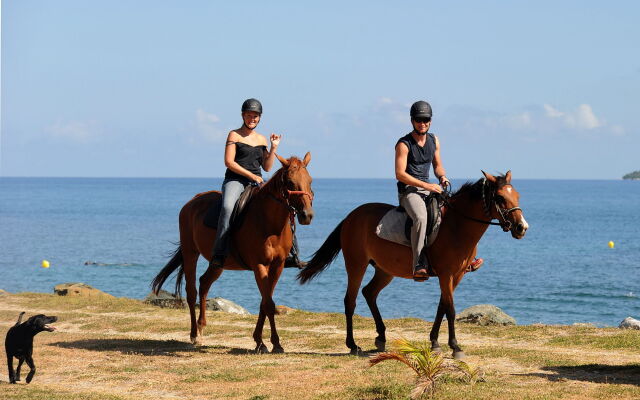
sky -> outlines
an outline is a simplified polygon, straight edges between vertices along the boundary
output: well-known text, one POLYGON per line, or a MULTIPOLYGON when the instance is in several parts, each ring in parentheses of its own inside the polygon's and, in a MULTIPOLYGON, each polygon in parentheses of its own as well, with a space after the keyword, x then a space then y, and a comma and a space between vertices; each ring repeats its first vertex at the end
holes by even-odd
POLYGON ((137 1, 5 0, 1 2, 1 107, 0 176, 111 177, 219 177, 224 175, 224 142, 228 131, 241 127, 240 106, 250 96, 262 101, 264 112, 258 132, 283 134, 278 153, 285 157, 312 152, 310 172, 313 177, 350 178, 394 178, 394 146, 397 139, 411 131, 409 107, 416 100, 428 100, 435 110, 431 129, 440 139, 442 161, 450 178, 479 178, 481 169, 492 173, 512 171, 514 179, 619 179, 626 173, 640 169, 640 124, 635 117, 640 112, 640 2, 631 1, 453 1, 322 1, 137 1))

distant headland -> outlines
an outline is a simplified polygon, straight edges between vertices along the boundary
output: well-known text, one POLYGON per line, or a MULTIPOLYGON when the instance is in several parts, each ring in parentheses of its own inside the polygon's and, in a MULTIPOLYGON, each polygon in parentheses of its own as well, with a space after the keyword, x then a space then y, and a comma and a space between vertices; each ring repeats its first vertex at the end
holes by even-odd
POLYGON ((640 180, 640 170, 639 170, 627 174, 623 176, 623 179, 630 180, 640 180))

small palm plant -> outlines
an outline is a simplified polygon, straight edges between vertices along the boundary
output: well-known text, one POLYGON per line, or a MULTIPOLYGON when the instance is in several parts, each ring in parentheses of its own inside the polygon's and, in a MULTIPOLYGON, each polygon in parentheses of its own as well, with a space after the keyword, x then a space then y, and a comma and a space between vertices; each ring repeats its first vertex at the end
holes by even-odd
POLYGON ((426 397, 432 397, 435 393, 437 386, 438 379, 448 372, 461 373, 463 381, 472 385, 479 381, 483 381, 483 374, 481 370, 462 361, 457 361, 452 364, 447 364, 444 359, 441 353, 432 351, 430 342, 425 341, 421 342, 412 342, 406 339, 395 339, 392 345, 393 351, 379 354, 370 359, 370 367, 384 361, 391 360, 399 361, 410 367, 416 374, 416 385, 410 395, 411 399, 418 399, 426 397))
POLYGON ((419 399, 425 396, 430 397, 435 393, 437 380, 445 373, 447 368, 444 364, 444 360, 441 354, 432 351, 429 343, 425 341, 423 342, 413 343, 405 339, 395 339, 392 345, 395 351, 389 352, 381 353, 370 359, 370 365, 372 366, 384 361, 391 360, 399 361, 410 367, 416 374, 416 386, 411 392, 410 399, 419 399))

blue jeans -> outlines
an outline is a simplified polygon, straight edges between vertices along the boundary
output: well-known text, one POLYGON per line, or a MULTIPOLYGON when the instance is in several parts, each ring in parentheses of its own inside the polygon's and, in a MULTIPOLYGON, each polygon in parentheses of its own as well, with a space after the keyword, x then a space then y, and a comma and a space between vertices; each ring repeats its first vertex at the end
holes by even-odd
POLYGON ((223 257, 227 255, 229 235, 230 218, 236 203, 245 188, 249 184, 246 184, 237 180, 224 180, 222 187, 222 204, 221 211, 219 216, 213 254, 214 257, 223 257))

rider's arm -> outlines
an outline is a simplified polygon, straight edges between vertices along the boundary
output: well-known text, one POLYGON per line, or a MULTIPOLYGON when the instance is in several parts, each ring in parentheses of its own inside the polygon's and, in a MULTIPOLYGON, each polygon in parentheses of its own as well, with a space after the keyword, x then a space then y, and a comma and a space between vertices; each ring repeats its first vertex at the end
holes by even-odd
MULTIPOLYGON (((271 147, 267 152, 266 148, 263 154, 263 169, 267 172, 269 172, 273 165, 278 145, 279 145, 280 137, 279 135, 272 134, 270 139, 271 143, 271 147)), ((267 141, 264 137, 265 148, 267 145, 267 141)))
POLYGON ((443 190, 436 184, 432 184, 424 182, 409 175, 406 171, 409 150, 405 143, 400 142, 396 145, 395 154, 395 171, 396 179, 407 185, 423 188, 430 191, 440 192, 443 190))
POLYGON ((440 155, 440 147, 438 137, 434 135, 435 139, 435 146, 436 146, 432 163, 433 168, 435 176, 436 176, 441 184, 445 184, 445 180, 448 184, 449 181, 446 176, 446 172, 442 163, 440 155))
POLYGON ((225 166, 231 170, 231 171, 248 178, 252 181, 257 181, 257 176, 241 166, 235 161, 236 149, 235 143, 240 139, 239 135, 234 131, 230 131, 226 141, 225 152, 224 161, 225 159, 225 166))

